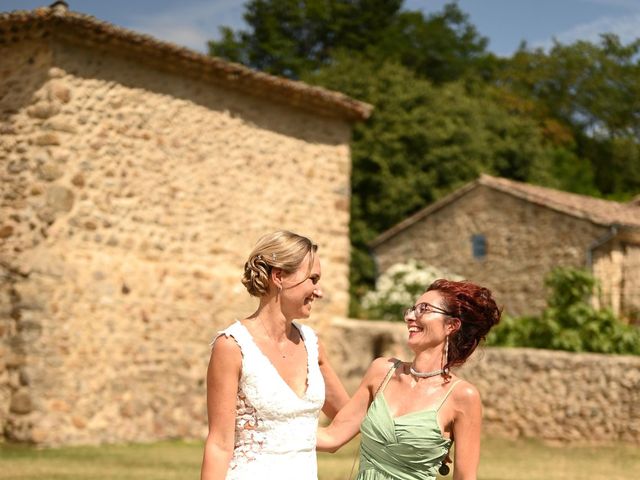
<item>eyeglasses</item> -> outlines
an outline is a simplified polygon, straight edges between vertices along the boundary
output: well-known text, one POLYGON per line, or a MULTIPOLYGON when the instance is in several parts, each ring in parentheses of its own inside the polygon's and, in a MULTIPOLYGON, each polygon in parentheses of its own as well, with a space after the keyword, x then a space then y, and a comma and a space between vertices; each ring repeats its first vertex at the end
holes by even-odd
POLYGON ((404 319, 413 312, 416 319, 427 313, 437 313, 448 316, 453 316, 453 314, 441 308, 436 306, 429 303, 423 302, 408 308, 404 312, 404 319))

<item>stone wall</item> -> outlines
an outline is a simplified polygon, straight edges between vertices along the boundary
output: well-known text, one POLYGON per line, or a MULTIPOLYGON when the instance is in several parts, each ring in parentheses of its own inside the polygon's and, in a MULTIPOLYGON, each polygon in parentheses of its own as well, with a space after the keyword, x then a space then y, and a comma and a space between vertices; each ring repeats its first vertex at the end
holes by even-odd
POLYGON ((594 295, 593 302, 596 308, 610 307, 616 315, 620 315, 623 304, 623 291, 625 283, 625 262, 626 258, 625 245, 621 242, 617 240, 608 241, 604 246, 595 250, 593 254, 593 263, 592 270, 596 278, 600 279, 598 295, 594 295))
MULTIPOLYGON (((560 442, 595 443, 620 441, 640 444, 640 357, 574 353, 518 348, 481 348, 477 350, 458 374, 478 387, 482 397, 484 410, 483 429, 486 434, 507 437, 528 437, 560 442)), ((330 352, 334 365, 350 391, 355 390, 372 359, 381 355, 395 356, 409 361, 412 357, 405 345, 407 333, 404 324, 398 323, 334 319, 330 352)))
POLYGON ((544 277, 555 266, 585 267, 588 247, 607 230, 590 222, 551 210, 484 186, 479 186, 460 198, 436 211, 374 248, 380 273, 395 263, 415 259, 489 287, 508 313, 514 315, 538 313, 545 305, 544 277), (484 234, 487 244, 487 254, 482 260, 472 256, 471 237, 476 234, 484 234))
POLYGON ((203 438, 206 433, 205 376, 210 340, 218 329, 252 312, 256 302, 247 295, 239 281, 246 256, 260 235, 283 227, 309 235, 320 245, 325 297, 312 316, 321 331, 330 316, 346 314, 348 302, 350 125, 344 120, 322 116, 145 66, 144 59, 125 59, 116 51, 96 52, 56 41, 32 41, 0 48, 3 67, 0 89, 1 134, 0 275, 0 429, 7 439, 48 445, 148 440, 175 437, 203 438))
POLYGON ((625 244, 625 260, 623 270, 624 285, 622 291, 622 307, 623 311, 627 312, 628 318, 635 323, 640 326, 640 245, 625 244))

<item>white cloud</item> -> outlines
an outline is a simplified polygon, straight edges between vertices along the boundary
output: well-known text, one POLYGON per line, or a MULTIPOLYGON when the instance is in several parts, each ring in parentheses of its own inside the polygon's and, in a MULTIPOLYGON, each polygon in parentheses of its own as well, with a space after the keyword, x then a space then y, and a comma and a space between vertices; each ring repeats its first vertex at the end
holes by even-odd
MULTIPOLYGON (((628 43, 640 37, 640 12, 628 15, 617 17, 605 16, 584 24, 579 25, 553 36, 556 40, 563 44, 568 44, 573 43, 579 40, 584 40, 598 43, 600 38, 600 34, 607 33, 613 33, 617 35, 623 43, 628 43)), ((547 40, 536 42, 532 42, 532 47, 541 47, 548 50, 553 44, 553 39, 545 39, 547 40)))
POLYGON ((127 27, 136 31, 147 33, 159 39, 185 46, 204 53, 207 49, 206 44, 208 40, 218 38, 218 27, 224 25, 230 26, 235 29, 243 27, 242 14, 244 10, 242 3, 237 0, 196 0, 181 6, 177 6, 173 9, 148 14, 143 17, 132 18, 127 27))

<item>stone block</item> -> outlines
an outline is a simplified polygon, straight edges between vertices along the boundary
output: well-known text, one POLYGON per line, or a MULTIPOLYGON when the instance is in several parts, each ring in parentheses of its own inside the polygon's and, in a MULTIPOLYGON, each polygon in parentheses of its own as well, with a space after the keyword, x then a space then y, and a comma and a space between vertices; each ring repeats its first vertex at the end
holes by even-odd
POLYGON ((31 398, 28 391, 25 389, 21 389, 14 393, 11 399, 10 408, 10 412, 21 415, 27 414, 31 412, 33 407, 31 398))
POLYGON ((18 371, 19 373, 19 377, 20 385, 25 386, 29 386, 31 383, 31 378, 26 368, 25 367, 21 367, 18 371))
POLYGON ((58 147, 51 149, 51 156, 53 160, 58 163, 66 163, 72 155, 69 149, 58 147))
POLYGON ((11 225, 4 225, 0 227, 0 238, 3 239, 10 237, 14 232, 14 227, 11 225))
POLYGON ((60 106, 54 103, 48 102, 40 102, 28 108, 27 111, 28 115, 34 118, 42 119, 46 119, 58 114, 60 111, 60 106))
POLYGON ((46 205, 52 210, 54 214, 60 212, 66 213, 72 209, 74 202, 74 195, 72 191, 65 187, 58 185, 52 185, 46 189, 46 205))
POLYGON ((52 118, 46 121, 43 125, 44 128, 56 131, 64 132, 69 133, 77 133, 77 128, 71 119, 63 118, 57 117, 59 118, 52 118))
POLYGON ((6 357, 6 366, 10 368, 14 368, 22 366, 26 364, 27 356, 22 352, 10 351, 6 357))
POLYGON ((66 413, 71 412, 72 409, 70 405, 66 402, 62 400, 58 399, 54 399, 49 402, 49 408, 53 411, 58 412, 62 412, 66 413))
POLYGON ((50 182, 55 180, 61 177, 64 173, 61 168, 57 165, 53 163, 48 162, 39 166, 37 172, 38 178, 42 180, 50 182))
POLYGON ((33 143, 36 145, 43 146, 56 145, 60 145, 61 142, 59 137, 56 133, 52 132, 48 132, 40 135, 34 138, 33 143))
POLYGON ((0 135, 13 135, 17 133, 17 129, 12 125, 6 123, 2 123, 1 125, 0 123, 0 135))
POLYGON ((82 429, 86 428, 88 422, 87 422, 86 418, 83 417, 79 415, 73 415, 71 419, 73 425, 78 429, 82 429))
POLYGON ((49 83, 48 88, 48 93, 50 100, 56 100, 62 103, 68 103, 71 99, 71 89, 66 82, 59 80, 54 80, 49 83))
POLYGON ((15 159, 8 162, 7 168, 7 172, 11 174, 18 174, 29 169, 29 163, 27 159, 23 158, 19 159, 15 159))
POLYGON ((61 78, 65 76, 66 72, 62 69, 58 67, 51 67, 48 71, 47 73, 50 78, 61 78))
POLYGON ((85 183, 84 175, 83 174, 79 172, 74 175, 71 180, 71 183, 75 186, 80 188, 84 187, 85 183))

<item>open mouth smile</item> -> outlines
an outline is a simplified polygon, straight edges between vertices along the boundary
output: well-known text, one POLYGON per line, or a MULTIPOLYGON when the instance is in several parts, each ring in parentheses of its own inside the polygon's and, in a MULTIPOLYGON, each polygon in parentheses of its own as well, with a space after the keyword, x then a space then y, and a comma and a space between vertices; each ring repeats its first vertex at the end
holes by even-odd
POLYGON ((415 325, 412 325, 408 327, 409 335, 410 337, 416 334, 423 332, 424 329, 419 327, 415 325))

